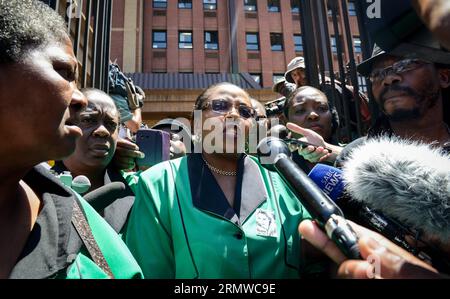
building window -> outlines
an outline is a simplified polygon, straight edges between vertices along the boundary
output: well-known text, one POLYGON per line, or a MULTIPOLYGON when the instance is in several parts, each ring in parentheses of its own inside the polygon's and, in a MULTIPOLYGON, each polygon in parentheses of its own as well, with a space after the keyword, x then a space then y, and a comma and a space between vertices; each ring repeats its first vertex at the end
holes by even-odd
POLYGON ((261 85, 261 74, 256 73, 252 73, 249 75, 251 75, 254 81, 260 85, 261 85))
POLYGON ((178 0, 178 8, 183 9, 192 9, 192 0, 178 0))
POLYGON ((244 0, 244 10, 247 11, 257 11, 257 1, 255 0, 244 0))
POLYGON ((203 0, 203 4, 204 10, 216 10, 217 8, 217 0, 203 0))
POLYGON ((152 33, 152 47, 155 49, 165 49, 167 46, 166 31, 162 31, 154 30, 152 33))
POLYGON ((361 45, 361 41, 359 37, 353 37, 354 51, 356 53, 361 53, 362 51, 361 45))
POLYGON ((268 11, 271 12, 280 12, 280 0, 268 0, 268 11))
POLYGON ((292 0, 290 1, 291 3, 291 12, 294 13, 299 13, 300 11, 300 0, 292 0))
POLYGON ((348 4, 348 8, 349 16, 356 16, 356 11, 355 2, 353 1, 349 1, 348 4))
POLYGON ((273 51, 283 51, 283 35, 280 33, 270 33, 271 49, 273 51))
POLYGON ((328 16, 332 16, 333 9, 336 13, 336 15, 339 15, 339 10, 338 3, 334 0, 328 0, 327 3, 327 12, 328 16))
POLYGON ((337 53, 337 50, 336 39, 333 35, 330 39, 331 41, 331 49, 333 53, 337 53))
POLYGON ((218 48, 218 32, 216 31, 205 31, 205 49, 213 50, 217 50, 218 48))
POLYGON ((153 0, 153 8, 167 8, 167 0, 153 0))
POLYGON ((284 78, 284 74, 273 74, 273 84, 274 84, 280 80, 280 79, 284 78))
POLYGON ((184 49, 192 49, 192 31, 180 31, 179 34, 179 48, 184 49))
POLYGON ((368 88, 366 78, 362 76, 358 75, 358 85, 360 89, 360 91, 364 92, 365 93, 369 92, 368 91, 368 88))
POLYGON ((253 50, 257 51, 259 50, 259 46, 258 35, 257 33, 246 33, 246 46, 247 50, 253 50))
POLYGON ((294 35, 294 39, 295 51, 298 52, 303 52, 303 45, 302 36, 300 35, 294 35))

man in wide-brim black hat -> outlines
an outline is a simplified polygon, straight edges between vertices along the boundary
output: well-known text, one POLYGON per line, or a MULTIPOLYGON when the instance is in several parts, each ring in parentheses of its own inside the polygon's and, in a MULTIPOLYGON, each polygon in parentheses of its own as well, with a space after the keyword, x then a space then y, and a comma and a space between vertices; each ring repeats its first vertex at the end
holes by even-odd
POLYGON ((369 131, 369 137, 385 133, 406 138, 411 138, 430 143, 434 142, 443 147, 450 147, 450 133, 445 118, 448 113, 450 77, 450 53, 442 49, 437 41, 426 28, 423 26, 411 34, 399 37, 398 43, 391 48, 375 45, 371 57, 360 64, 357 68, 358 72, 370 79, 372 87, 372 94, 382 113, 375 125, 369 131))

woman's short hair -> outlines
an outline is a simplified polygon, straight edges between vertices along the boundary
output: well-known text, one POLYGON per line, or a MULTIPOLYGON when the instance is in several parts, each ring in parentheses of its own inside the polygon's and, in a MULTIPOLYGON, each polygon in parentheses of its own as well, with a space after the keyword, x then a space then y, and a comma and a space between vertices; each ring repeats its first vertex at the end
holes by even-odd
MULTIPOLYGON (((194 110, 200 110, 203 108, 204 104, 205 101, 208 100, 210 93, 215 89, 222 86, 228 86, 241 88, 229 82, 222 82, 220 83, 214 84, 210 86, 201 93, 197 98, 194 105, 194 110)), ((243 90, 247 95, 250 100, 250 96, 247 93, 247 92, 243 90)))
POLYGON ((0 64, 13 63, 20 61, 28 51, 45 45, 53 41, 61 41, 68 37, 67 28, 63 19, 58 13, 42 2, 35 0, 0 0, 0 64))

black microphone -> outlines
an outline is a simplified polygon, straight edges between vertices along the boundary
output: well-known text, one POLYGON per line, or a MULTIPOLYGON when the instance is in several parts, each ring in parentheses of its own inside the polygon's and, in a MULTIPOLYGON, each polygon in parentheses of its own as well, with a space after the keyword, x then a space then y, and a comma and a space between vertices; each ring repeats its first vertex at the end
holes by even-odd
POLYGON ((340 209, 297 165, 290 157, 291 153, 287 145, 281 139, 273 137, 266 137, 258 144, 258 154, 259 160, 264 167, 272 171, 276 170, 281 176, 291 187, 296 196, 305 207, 311 215, 326 232, 329 238, 335 242, 335 243, 348 258, 360 259, 357 235, 345 220, 343 213, 340 209))
POLYGON ((121 198, 127 195, 125 191, 126 191, 126 187, 124 183, 120 182, 112 182, 96 189, 84 195, 84 199, 98 212, 102 212, 105 208, 112 204, 116 199, 121 198))

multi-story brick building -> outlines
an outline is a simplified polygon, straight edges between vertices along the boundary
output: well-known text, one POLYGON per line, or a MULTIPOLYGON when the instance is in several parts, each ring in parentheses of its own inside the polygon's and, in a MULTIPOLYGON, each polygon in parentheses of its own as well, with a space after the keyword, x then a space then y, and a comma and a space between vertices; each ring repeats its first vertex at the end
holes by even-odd
MULTIPOLYGON (((146 91, 147 97, 143 112, 143 117, 147 123, 151 124, 164 117, 188 117, 195 99, 202 89, 213 83, 225 80, 231 81, 245 88, 255 98, 262 101, 274 100, 278 96, 270 90, 275 80, 283 75, 289 62, 292 58, 303 54, 304 46, 313 49, 318 45, 307 45, 303 42, 300 22, 301 16, 299 0, 114 0, 113 11, 111 41, 111 57, 146 91)), ((342 10, 341 0, 330 0, 338 4, 338 15, 348 14, 353 40, 356 61, 361 61, 361 49, 354 1, 347 0, 348 13, 342 10)), ((330 34, 330 40, 334 64, 334 70, 338 69, 337 64, 336 38, 330 34)), ((343 47, 343 61, 348 63, 349 51, 343 47)), ((338 17, 339 32, 344 32, 343 19, 338 17)), ((347 44, 346 35, 340 35, 341 44, 347 44)), ((328 19, 329 27, 333 27, 331 15, 328 19)))

